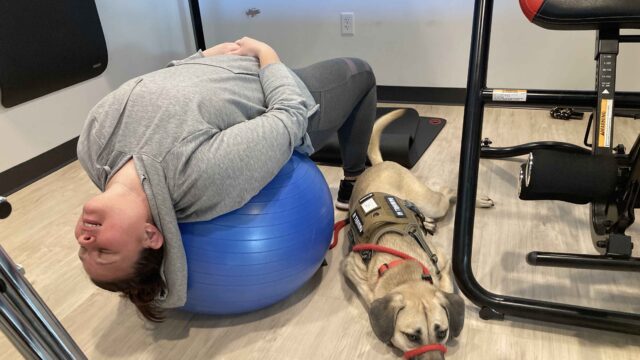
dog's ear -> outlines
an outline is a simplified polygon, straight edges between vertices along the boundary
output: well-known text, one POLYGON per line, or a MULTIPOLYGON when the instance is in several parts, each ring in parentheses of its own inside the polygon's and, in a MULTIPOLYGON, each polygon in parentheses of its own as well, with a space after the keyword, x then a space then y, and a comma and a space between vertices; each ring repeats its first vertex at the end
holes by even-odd
POLYGON ((443 300, 441 304, 444 308, 448 316, 449 322, 449 330, 452 337, 458 337, 460 334, 464 325, 465 309, 465 305, 464 301, 460 295, 444 292, 439 292, 442 296, 443 300))
POLYGON ((369 317, 372 328, 377 337, 382 341, 386 343, 390 341, 394 334, 395 330, 395 325, 398 312, 405 307, 405 303, 403 295, 396 293, 390 293, 383 297, 375 300, 371 304, 369 310, 369 317))

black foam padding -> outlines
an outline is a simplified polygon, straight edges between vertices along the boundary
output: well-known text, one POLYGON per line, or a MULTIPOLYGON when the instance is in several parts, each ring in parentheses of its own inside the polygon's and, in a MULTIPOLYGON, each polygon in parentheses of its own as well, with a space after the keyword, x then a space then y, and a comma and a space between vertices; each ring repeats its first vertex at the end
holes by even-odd
MULTIPOLYGON (((529 183, 526 185, 526 175, 521 181, 520 200, 559 200, 577 204, 585 204, 597 200, 608 199, 615 191, 617 180, 617 163, 614 156, 595 155, 570 153, 554 150, 534 150, 533 155, 529 183)), ((526 164, 522 164, 522 171, 527 172, 526 164)))
MULTIPOLYGON (((381 152, 384 160, 394 161, 407 168, 412 168, 437 136, 446 123, 446 119, 420 117, 415 109, 407 108, 405 114, 400 118, 393 122, 385 128, 381 136, 381 152)), ((315 161, 324 164, 337 165, 342 165, 337 134, 334 134, 325 146, 314 153, 310 158, 315 161)), ((399 108, 378 108, 376 116, 378 118, 385 114, 399 108)))
POLYGON ((4 107, 11 107, 99 75, 106 69, 108 60, 106 43, 94 0, 57 0, 53 1, 31 0, 23 0, 11 1, 0 1, 0 84, 1 102, 4 107))
POLYGON ((541 3, 533 20, 534 23, 544 28, 559 30, 597 30, 607 28, 615 28, 624 29, 631 28, 635 29, 640 28, 640 2, 637 0, 602 0, 596 1, 574 0, 546 0, 541 3))

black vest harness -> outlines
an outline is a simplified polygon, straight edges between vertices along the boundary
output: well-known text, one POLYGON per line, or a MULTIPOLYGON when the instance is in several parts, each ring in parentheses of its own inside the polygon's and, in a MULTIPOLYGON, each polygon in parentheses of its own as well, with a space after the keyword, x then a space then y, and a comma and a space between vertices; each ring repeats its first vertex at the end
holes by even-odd
MULTIPOLYGON (((348 235, 351 247, 361 244, 377 244, 382 235, 393 232, 402 235, 408 235, 415 240, 418 244, 427 254, 435 269, 435 275, 439 277, 440 271, 437 257, 425 240, 425 236, 431 233, 424 226, 424 215, 413 203, 382 192, 374 192, 366 195, 359 199, 358 204, 349 214, 350 226, 348 235)), ((362 250, 360 254, 365 264, 369 262, 372 256, 372 250, 362 250)))

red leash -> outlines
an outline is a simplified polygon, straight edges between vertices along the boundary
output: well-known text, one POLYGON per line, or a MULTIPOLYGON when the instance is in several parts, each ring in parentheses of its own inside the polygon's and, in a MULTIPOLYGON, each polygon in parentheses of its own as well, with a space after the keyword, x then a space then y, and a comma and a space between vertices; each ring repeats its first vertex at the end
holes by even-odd
POLYGON ((353 246, 352 251, 357 252, 369 250, 374 251, 387 253, 401 258, 406 260, 410 260, 415 261, 419 263, 423 270, 423 275, 429 277, 430 277, 430 272, 428 268, 418 260, 404 253, 397 250, 378 245, 374 244, 360 244, 353 246))
POLYGON ((334 224, 334 231, 332 243, 330 244, 329 249, 333 249, 338 243, 338 236, 340 231, 348 224, 347 219, 346 219, 339 221, 334 224))
POLYGON ((427 352, 432 351, 439 351, 443 354, 447 353, 447 349, 444 345, 440 344, 428 344, 430 345, 425 345, 416 349, 408 351, 404 353, 403 358, 408 360, 414 357, 427 352))
MULTIPOLYGON (((368 250, 387 253, 401 258, 405 260, 410 260, 418 262, 421 266, 423 270, 423 276, 425 280, 432 282, 430 272, 428 268, 418 260, 404 253, 397 250, 374 244, 360 244, 353 246, 352 251, 359 252, 368 250)), ((340 232, 348 223, 347 219, 335 222, 334 227, 333 239, 328 249, 333 249, 338 243, 339 238, 338 237, 340 232)), ((386 271, 395 266, 399 265, 401 261, 394 261, 388 264, 383 264, 378 271, 380 276, 386 271)))

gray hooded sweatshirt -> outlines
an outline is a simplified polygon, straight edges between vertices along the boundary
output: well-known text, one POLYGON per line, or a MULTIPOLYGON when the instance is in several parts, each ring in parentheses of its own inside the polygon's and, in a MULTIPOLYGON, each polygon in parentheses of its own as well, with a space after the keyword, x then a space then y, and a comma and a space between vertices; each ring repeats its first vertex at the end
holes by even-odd
POLYGON ((162 274, 167 284, 167 291, 158 298, 159 305, 168 309, 185 305, 187 288, 187 263, 177 222, 205 221, 241 207, 273 178, 295 150, 310 154, 313 150, 306 131, 308 118, 318 107, 302 81, 282 63, 272 64, 260 69, 258 60, 252 57, 230 55, 205 57, 199 52, 186 59, 170 63, 169 67, 130 80, 101 100, 90 112, 79 137, 77 150, 79 161, 95 185, 102 191, 112 176, 129 160, 133 160, 148 200, 154 222, 163 234, 165 241, 162 274))

